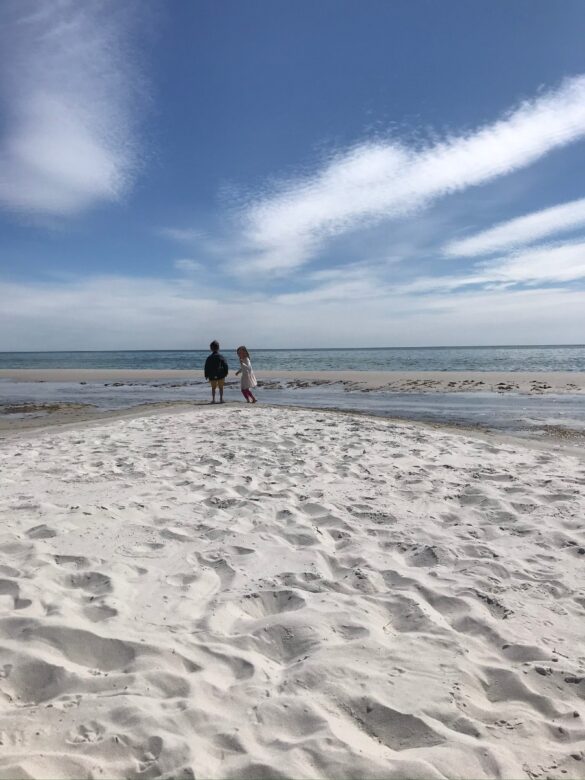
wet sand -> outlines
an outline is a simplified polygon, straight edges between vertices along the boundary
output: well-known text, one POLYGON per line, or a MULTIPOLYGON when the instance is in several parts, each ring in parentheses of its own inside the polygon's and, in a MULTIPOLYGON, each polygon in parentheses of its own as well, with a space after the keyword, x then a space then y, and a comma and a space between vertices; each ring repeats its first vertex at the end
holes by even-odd
POLYGON ((48 428, 56 426, 73 428, 80 424, 95 421, 105 421, 141 417, 163 413, 171 413, 185 411, 201 405, 207 405, 206 402, 165 402, 141 404, 121 409, 107 410, 99 409, 91 404, 60 403, 36 404, 19 404, 20 411, 11 413, 0 409, 0 439, 4 434, 48 428))
MULTIPOLYGON (((273 380, 294 387, 310 387, 339 383, 349 390, 384 390, 392 392, 511 392, 529 394, 556 393, 585 393, 585 372, 534 372, 420 371, 327 371, 321 372, 264 370, 260 368, 255 371, 261 383, 269 383, 273 380)), ((124 383, 152 382, 156 381, 199 382, 204 380, 203 371, 162 370, 63 369, 1 369, 0 379, 24 382, 124 383)))

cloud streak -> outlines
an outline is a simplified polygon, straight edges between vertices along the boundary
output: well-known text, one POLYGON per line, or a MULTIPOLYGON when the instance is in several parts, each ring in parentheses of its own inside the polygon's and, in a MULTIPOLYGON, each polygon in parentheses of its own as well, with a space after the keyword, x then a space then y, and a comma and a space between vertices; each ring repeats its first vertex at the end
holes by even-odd
POLYGON ((486 281, 491 281, 517 284, 522 283, 532 284, 539 283, 563 283, 585 278, 585 242, 581 241, 552 246, 535 247, 490 264, 486 264, 480 272, 479 277, 483 275, 486 281))
POLYGON ((534 243, 541 239, 561 232, 565 232, 585 227, 585 199, 580 199, 536 212, 504 222, 489 229, 463 239, 450 242, 442 249, 445 255, 453 257, 473 257, 511 249, 524 245, 534 243))
POLYGON ((472 286, 479 286, 485 289, 529 285, 563 284, 585 279, 585 240, 554 245, 546 245, 538 246, 479 264, 467 274, 429 277, 420 277, 395 289, 405 294, 430 293, 445 292, 472 286))
POLYGON ((413 149, 397 143, 367 143, 337 155, 312 176, 282 183, 276 191, 260 197, 242 212, 243 240, 248 258, 247 269, 285 273, 308 262, 327 240, 349 231, 380 220, 403 217, 446 195, 480 185, 529 165, 553 150, 585 137, 585 75, 565 81, 559 88, 525 102, 499 120, 468 134, 457 136, 423 149, 413 149))
POLYGON ((75 214, 100 202, 119 200, 130 188, 140 163, 134 118, 141 101, 142 83, 130 54, 130 29, 132 5, 119 6, 112 3, 81 3, 65 0, 43 3, 19 0, 3 4, 0 14, 2 62, 1 97, 4 107, 5 123, 0 145, 0 205, 11 211, 56 216, 75 214))
POLYGON ((181 258, 174 261, 173 265, 176 270, 187 273, 192 273, 197 272, 203 270, 203 265, 197 261, 189 258, 181 258))

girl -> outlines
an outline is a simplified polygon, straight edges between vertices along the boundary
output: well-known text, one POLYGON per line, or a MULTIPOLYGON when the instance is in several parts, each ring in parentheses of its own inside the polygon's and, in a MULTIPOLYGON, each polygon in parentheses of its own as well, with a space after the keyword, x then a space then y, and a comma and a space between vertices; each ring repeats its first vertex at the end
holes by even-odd
POLYGON ((241 389, 242 393, 246 399, 247 403, 256 403, 257 400, 251 391, 252 388, 257 386, 257 381, 252 369, 249 352, 245 346, 240 346, 237 350, 237 354, 240 361, 240 369, 236 371, 236 375, 241 374, 241 389))

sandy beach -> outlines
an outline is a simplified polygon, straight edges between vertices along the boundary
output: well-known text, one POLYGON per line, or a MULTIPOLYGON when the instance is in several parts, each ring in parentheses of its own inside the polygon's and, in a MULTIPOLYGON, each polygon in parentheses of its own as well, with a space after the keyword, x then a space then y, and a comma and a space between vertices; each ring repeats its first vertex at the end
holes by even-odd
MULTIPOLYGON (((261 383, 268 384, 275 381, 294 386, 318 386, 341 383, 349 390, 385 390, 395 392, 512 392, 530 394, 539 393, 585 393, 585 372, 533 372, 437 371, 310 371, 258 370, 261 383)), ((204 381, 203 372, 198 370, 76 369, 0 369, 0 378, 20 382, 122 382, 166 381, 173 382, 204 381)))
POLYGON ((583 778, 585 771, 585 655, 584 650, 585 462, 575 456, 413 425, 347 414, 228 405, 92 423, 79 427, 5 435, 1 442, 0 635, 0 777, 211 777, 583 778))

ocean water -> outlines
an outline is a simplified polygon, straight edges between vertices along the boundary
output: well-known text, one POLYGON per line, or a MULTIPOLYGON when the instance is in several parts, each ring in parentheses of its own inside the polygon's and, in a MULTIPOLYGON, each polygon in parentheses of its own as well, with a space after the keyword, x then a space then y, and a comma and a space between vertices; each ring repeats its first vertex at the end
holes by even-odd
MULTIPOLYGON (((567 346, 449 347, 337 349, 293 349, 251 350, 254 368, 259 370, 329 371, 336 370, 387 371, 399 370, 468 371, 585 371, 585 345, 567 346)), ((208 350, 180 351, 176 350, 160 351, 83 351, 61 352, 0 352, 0 369, 30 368, 45 369, 72 368, 137 369, 202 369, 208 350)), ((226 347, 222 352, 230 362, 236 363, 235 350, 226 347)))
MULTIPOLYGON (((258 393, 261 402, 318 408, 334 408, 396 418, 449 423, 540 436, 552 426, 580 432, 585 431, 585 395, 528 396, 511 393, 430 393, 348 392, 338 385, 295 389, 278 382, 279 386, 260 387, 258 393)), ((585 371, 585 346, 543 346, 539 347, 423 348, 285 350, 252 350, 252 359, 256 371, 283 370, 303 370, 323 372, 332 370, 537 371, 585 371)), ((17 382, 0 378, 0 405, 24 403, 73 402, 92 405, 98 409, 117 409, 164 401, 201 401, 209 399, 209 386, 202 380, 134 380, 120 384, 109 382, 17 382)), ((209 352, 205 351, 143 351, 0 353, 0 368, 201 369, 209 352)), ((238 381, 233 376, 225 393, 228 401, 242 402, 238 381)), ((234 367, 237 359, 232 349, 222 349, 234 367)))

